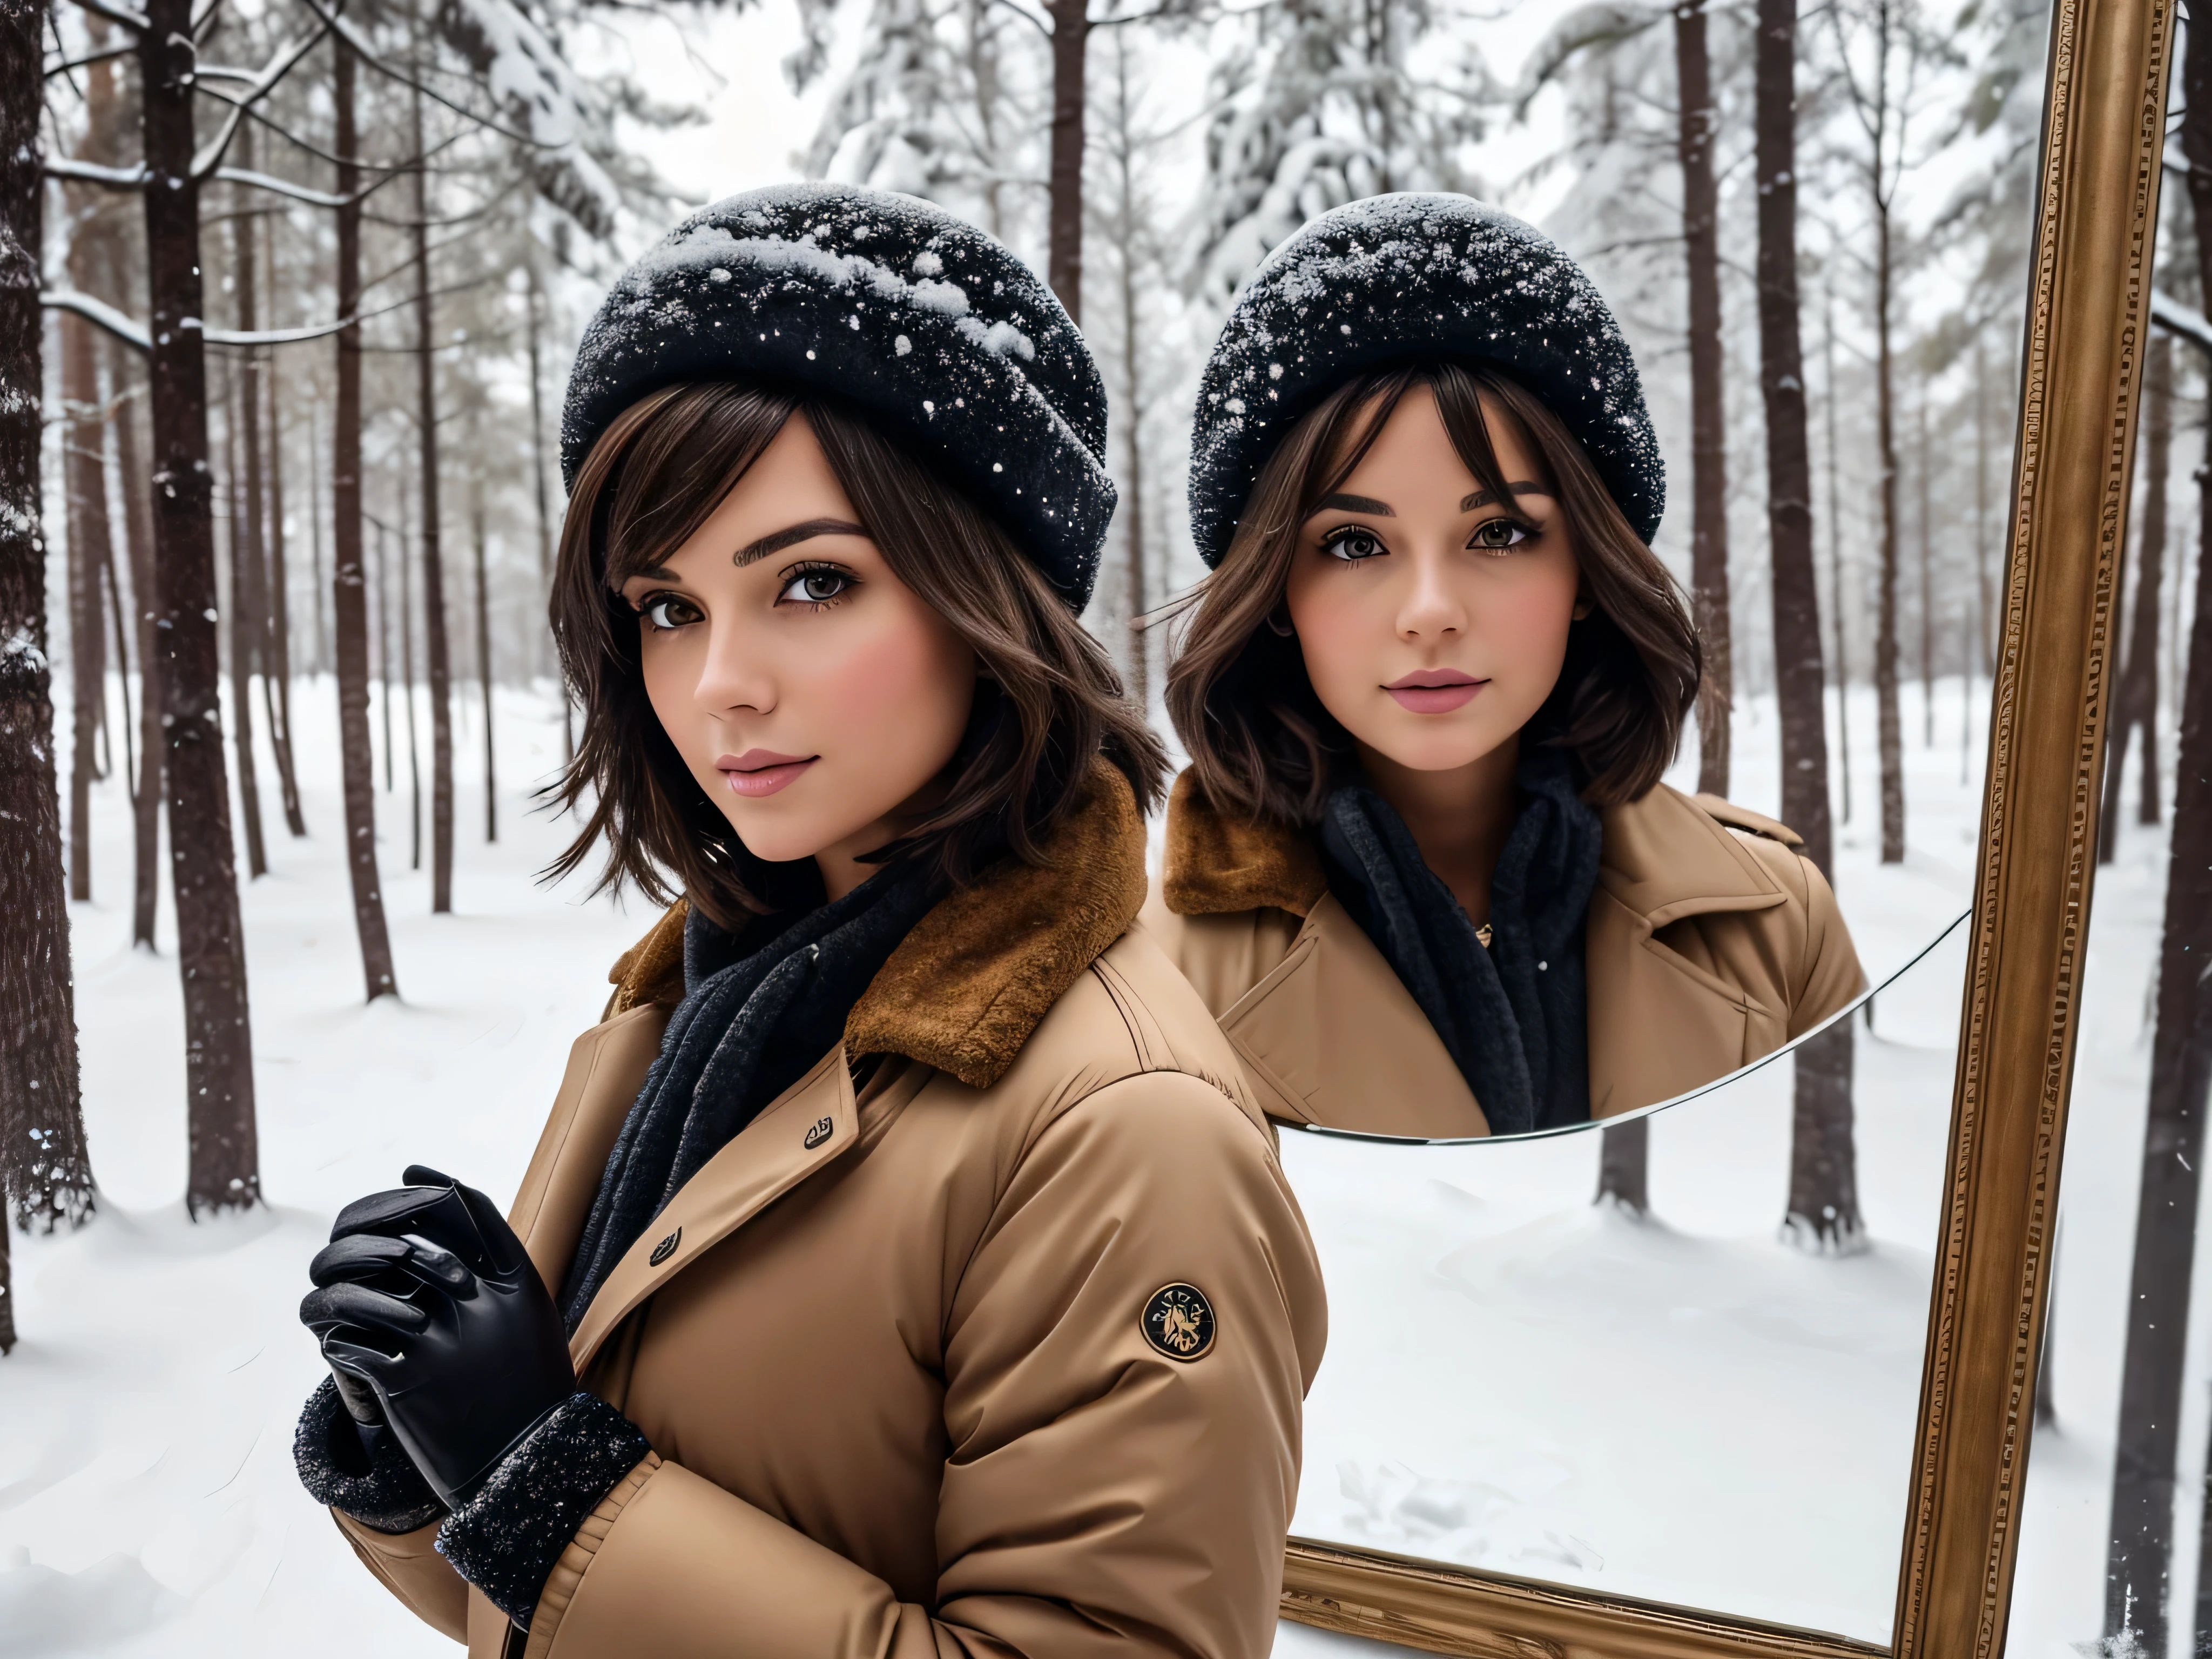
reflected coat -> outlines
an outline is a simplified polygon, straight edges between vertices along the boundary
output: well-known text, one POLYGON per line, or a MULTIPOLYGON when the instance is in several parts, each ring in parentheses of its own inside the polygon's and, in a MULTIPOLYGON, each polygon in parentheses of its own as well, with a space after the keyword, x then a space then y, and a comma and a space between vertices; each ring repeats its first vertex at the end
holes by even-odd
MULTIPOLYGON (((1584 939, 1591 1117, 1601 1119, 1670 1099, 1774 1051, 1844 1007, 1863 988, 1863 975, 1831 888, 1786 826, 1709 795, 1687 796, 1661 784, 1637 801, 1602 809, 1603 848, 1584 939)), ((1145 921, 1222 1023, 1268 1114, 1281 1120, 1380 1133, 1440 1138, 1486 1135, 1487 1121, 1455 1062, 1384 957, 1328 889, 1321 857, 1306 831, 1218 814, 1201 799, 1188 770, 1171 792, 1162 877, 1145 911, 1145 921)))
MULTIPOLYGON (((1214 1021, 1134 917, 1144 897, 1144 830, 1126 781, 1102 766, 1079 811, 1049 839, 1050 870, 1006 862, 924 916, 854 1007, 841 1044, 688 1182, 610 1275, 571 1341, 582 1384, 623 1409, 654 1447, 578 1531, 544 1588, 526 1642, 528 1658, 947 1659, 953 1655, 1161 1655, 1261 1659, 1273 1641, 1288 1520, 1297 1486, 1303 1396, 1322 1354, 1326 1311, 1316 1261, 1264 1119, 1214 1021), (1211 1346, 1188 1358, 1157 1350, 1139 1325, 1154 1292, 1180 1281, 1200 1288, 1216 1317, 1211 1346), (848 1054, 886 1055, 855 1095, 848 1054)), ((681 905, 619 964, 609 1018, 580 1038, 512 1215, 543 1276, 561 1281, 614 1141, 681 992, 681 905)), ((402 1601, 480 1659, 499 1659, 508 1621, 433 1551, 434 1528, 389 1536, 337 1517, 362 1559, 402 1601)))

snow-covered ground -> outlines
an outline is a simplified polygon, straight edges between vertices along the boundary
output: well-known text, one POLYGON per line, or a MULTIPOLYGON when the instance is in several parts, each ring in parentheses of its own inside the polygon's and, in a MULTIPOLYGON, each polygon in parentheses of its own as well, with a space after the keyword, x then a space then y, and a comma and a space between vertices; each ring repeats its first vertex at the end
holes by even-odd
MULTIPOLYGON (((504 1194, 517 1180, 573 1035, 597 1017, 606 966, 650 916, 532 882, 562 837, 523 798, 560 753, 550 699, 515 690, 500 701, 501 843, 483 845, 474 702, 463 697, 456 916, 430 917, 426 874, 408 871, 407 782, 380 799, 385 880, 404 1002, 365 1008, 341 865, 335 753, 308 741, 300 755, 311 837, 293 842, 270 811, 271 874, 245 889, 267 1212, 196 1226, 185 1220, 181 1026, 174 962, 128 949, 129 823, 119 779, 95 792, 94 902, 75 908, 75 946, 88 1123, 104 1203, 98 1222, 72 1237, 14 1241, 21 1345, 0 1367, 0 1654, 450 1653, 368 1579, 291 1474, 289 1425, 319 1365, 294 1315, 305 1264, 337 1206, 423 1159, 504 1194)), ((1938 1196, 1961 957, 1954 943, 1885 999, 1859 1045, 1860 1181, 1873 1250, 1845 1260, 1806 1258, 1777 1241, 1788 1160, 1786 1066, 1662 1115, 1653 1129, 1652 1220, 1637 1224, 1591 1207, 1597 1139, 1417 1151, 1288 1136, 1285 1146, 1331 1273, 1333 1346, 1312 1403, 1300 1531, 1884 1639, 1888 1629, 1938 1196)), ((2164 872, 2156 836, 2131 830, 2100 886, 2066 1184, 2055 1365, 2059 1431, 2039 1438, 2032 1465, 2012 1651, 2059 1658, 2096 1632, 2119 1329, 2140 1141, 2143 995, 2164 872)), ((1963 907, 1970 883, 1977 789, 1961 785, 1958 687, 1939 687, 1936 743, 1910 749, 1911 857, 1901 869, 1875 864, 1870 699, 1854 699, 1856 812, 1839 836, 1839 889, 1871 972, 1886 975, 1963 907)), ((1737 799, 1773 810, 1772 714, 1754 702, 1739 712, 1737 799)), ((303 740, 335 729, 328 684, 302 696, 303 740)), ((2196 1387, 2185 1462, 2202 1467, 2206 1413, 2196 1387)), ((1346 1644, 1291 1630, 1279 1650, 1317 1655, 1346 1644)))

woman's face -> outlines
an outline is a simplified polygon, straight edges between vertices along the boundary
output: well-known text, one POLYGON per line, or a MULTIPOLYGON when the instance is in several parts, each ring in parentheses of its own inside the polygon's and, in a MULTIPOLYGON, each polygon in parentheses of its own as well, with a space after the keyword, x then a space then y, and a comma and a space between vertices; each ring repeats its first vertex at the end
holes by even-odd
POLYGON ((620 591, 639 614, 643 678, 653 708, 684 761, 754 855, 776 862, 817 857, 834 897, 868 873, 851 861, 896 836, 910 806, 951 758, 970 714, 977 659, 939 614, 899 580, 862 526, 804 416, 795 414, 696 534, 663 563, 628 578, 620 591))
POLYGON ((1451 445, 1430 388, 1421 386, 1402 398, 1358 467, 1305 520, 1287 583, 1286 605, 1312 686, 1322 704, 1367 752, 1416 772, 1443 771, 1472 765, 1512 739, 1552 692, 1563 663, 1571 622, 1588 609, 1578 603, 1579 570, 1560 506, 1513 423, 1486 399, 1485 412, 1499 469, 1511 486, 1511 500, 1500 502, 1484 491, 1451 445))

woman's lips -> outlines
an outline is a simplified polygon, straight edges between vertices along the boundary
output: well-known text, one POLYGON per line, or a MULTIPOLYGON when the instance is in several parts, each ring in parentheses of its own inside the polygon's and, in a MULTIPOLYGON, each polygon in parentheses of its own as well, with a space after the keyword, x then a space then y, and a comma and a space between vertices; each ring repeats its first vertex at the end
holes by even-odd
POLYGON ((1409 712, 1425 714, 1447 713, 1462 708, 1474 698, 1486 682, 1455 671, 1421 671, 1408 674, 1382 688, 1409 712))
POLYGON ((757 748, 738 757, 720 756, 715 763, 732 791, 740 796, 757 799, 773 795, 797 780, 819 757, 793 757, 757 748))

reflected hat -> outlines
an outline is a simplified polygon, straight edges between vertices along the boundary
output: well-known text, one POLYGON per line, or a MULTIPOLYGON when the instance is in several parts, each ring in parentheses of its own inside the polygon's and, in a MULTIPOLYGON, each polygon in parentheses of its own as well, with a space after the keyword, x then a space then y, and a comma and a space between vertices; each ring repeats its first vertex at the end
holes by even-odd
POLYGON ((570 486, 594 443, 625 408, 669 384, 745 377, 835 394, 989 509, 1073 607, 1088 601, 1116 493, 1104 466, 1107 400, 1089 348, 1054 294, 1000 241, 934 205, 909 196, 817 182, 775 186, 732 197, 689 216, 619 276, 584 334, 571 374, 562 426, 562 475, 570 486))
POLYGON ((1551 240, 1525 222, 1463 195, 1407 192, 1375 197, 1336 209, 1312 221, 1273 252, 1234 303, 1202 376, 1193 433, 1189 494, 1194 538, 1210 568, 1225 555, 1249 490, 1283 434, 1332 391, 1355 374, 1400 365, 1447 360, 1503 369, 1541 398, 1579 442, 1631 526, 1647 544, 1656 533, 1664 505, 1664 471, 1633 359, 1608 306, 1583 270, 1551 240))

